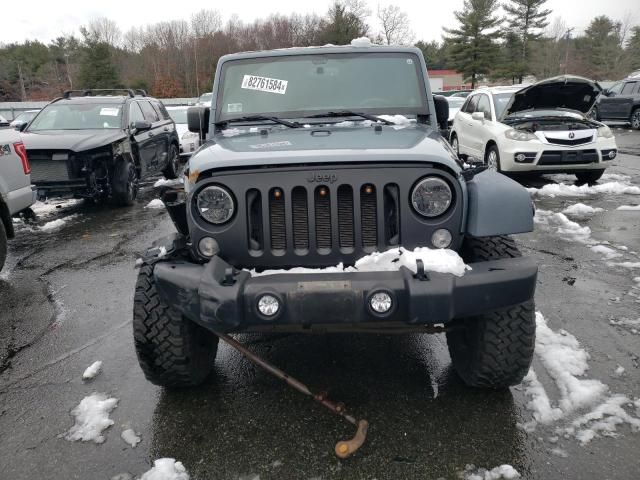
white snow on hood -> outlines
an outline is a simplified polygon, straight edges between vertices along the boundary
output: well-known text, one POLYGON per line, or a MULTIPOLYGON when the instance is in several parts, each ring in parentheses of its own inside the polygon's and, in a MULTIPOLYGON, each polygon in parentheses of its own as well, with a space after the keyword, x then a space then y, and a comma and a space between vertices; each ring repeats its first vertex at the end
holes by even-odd
POLYGON ((311 268, 297 267, 287 270, 267 270, 259 273, 254 270, 250 270, 251 276, 260 276, 276 274, 336 273, 349 272, 392 271, 398 271, 402 265, 416 274, 416 260, 422 260, 426 271, 452 274, 456 276, 463 276, 465 271, 471 269, 454 250, 446 249, 432 249, 425 247, 419 247, 411 251, 401 247, 380 253, 376 251, 357 260, 354 267, 346 267, 341 263, 336 266, 323 268, 311 268))
POLYGON ((101 433, 115 422, 109 418, 109 413, 118 405, 118 399, 114 398, 108 398, 107 395, 100 393, 95 393, 82 399, 79 405, 72 410, 71 414, 75 419, 75 423, 67 433, 64 438, 70 441, 92 441, 96 443, 102 443, 106 440, 101 433))

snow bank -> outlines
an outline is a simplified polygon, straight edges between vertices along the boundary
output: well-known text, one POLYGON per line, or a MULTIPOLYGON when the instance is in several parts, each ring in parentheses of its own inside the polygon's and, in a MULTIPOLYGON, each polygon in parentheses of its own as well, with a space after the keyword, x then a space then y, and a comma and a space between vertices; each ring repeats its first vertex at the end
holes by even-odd
POLYGON ((82 376, 83 379, 86 380, 95 378, 101 370, 102 366, 102 361, 96 361, 88 367, 87 367, 82 376))
POLYGON ((626 184, 619 182, 608 182, 603 184, 593 185, 584 184, 579 186, 575 185, 569 185, 561 183, 557 184, 554 183, 545 185, 541 188, 529 188, 527 189, 532 195, 552 197, 560 196, 561 197, 570 197, 575 196, 580 197, 598 194, 625 194, 640 195, 640 187, 626 184))
POLYGON ((133 448, 135 448, 137 444, 141 441, 141 438, 137 435, 133 429, 125 429, 121 434, 121 438, 128 444, 133 448))
POLYGON ((632 205, 634 206, 627 205, 623 205, 618 207, 617 206, 616 210, 625 211, 640 211, 640 205, 632 205))
POLYGON ((508 480, 521 478, 521 475, 511 465, 505 464, 494 468, 491 470, 487 470, 482 468, 474 472, 472 471, 476 468, 472 465, 467 465, 464 475, 464 480, 493 480, 506 479, 508 480))
POLYGON ((75 423, 67 433, 64 438, 70 441, 92 441, 96 443, 103 443, 105 439, 101 432, 115 423, 109 418, 109 414, 117 405, 119 399, 113 398, 108 398, 106 394, 95 393, 82 399, 79 405, 71 411, 71 415, 75 417, 75 423))
POLYGON ((154 461, 154 467, 145 473, 140 478, 140 480, 189 480, 189 475, 181 462, 177 462, 172 458, 162 458, 154 461))
POLYGON ((604 211, 604 208, 595 208, 585 204, 581 203, 576 203, 562 210, 563 214, 575 217, 582 218, 586 218, 596 213, 604 211))
POLYGON ((153 199, 143 208, 156 209, 160 209, 164 208, 164 203, 159 199, 153 199))
POLYGON ((290 273, 295 274, 318 273, 364 272, 379 271, 398 271, 402 265, 416 274, 416 262, 419 258, 424 264, 424 270, 441 273, 448 273, 458 276, 463 276, 465 271, 471 269, 454 250, 446 249, 430 249, 426 247, 419 247, 411 251, 401 247, 380 253, 376 252, 358 259, 353 267, 346 267, 341 263, 336 266, 318 269, 298 267, 287 270, 267 270, 259 273, 254 270, 250 270, 251 276, 259 276, 290 273))

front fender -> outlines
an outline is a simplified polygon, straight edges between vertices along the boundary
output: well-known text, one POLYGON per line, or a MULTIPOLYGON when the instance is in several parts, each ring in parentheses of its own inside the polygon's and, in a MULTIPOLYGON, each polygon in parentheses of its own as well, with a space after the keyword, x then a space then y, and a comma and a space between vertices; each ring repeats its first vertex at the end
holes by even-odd
POLYGON ((468 208, 466 234, 477 237, 523 233, 533 231, 534 226, 533 222, 534 208, 531 198, 527 190, 515 181, 497 172, 486 170, 474 176, 467 184, 468 200, 467 204, 468 208))

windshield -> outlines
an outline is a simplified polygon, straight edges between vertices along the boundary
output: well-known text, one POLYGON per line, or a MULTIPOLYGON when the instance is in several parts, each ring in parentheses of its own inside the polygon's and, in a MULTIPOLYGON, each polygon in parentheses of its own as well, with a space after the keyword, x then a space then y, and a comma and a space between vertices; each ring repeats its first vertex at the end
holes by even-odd
POLYGON ((167 109, 169 114, 173 121, 177 124, 187 124, 187 107, 184 108, 175 108, 177 109, 169 108, 167 109))
POLYGON ((420 64, 416 55, 409 53, 362 53, 282 56, 230 61, 223 65, 220 94, 217 99, 217 121, 258 114, 297 118, 329 111, 348 110, 373 114, 422 114, 427 112, 424 83, 421 77, 420 64))
POLYGON ((494 103, 496 115, 496 118, 500 119, 502 115, 513 94, 514 93, 501 93, 499 94, 493 94, 494 103))
POLYGON ((118 129, 122 128, 121 121, 122 109, 122 105, 111 103, 100 104, 92 103, 70 103, 56 102, 44 108, 42 112, 34 119, 28 128, 29 131, 50 130, 77 130, 100 129, 118 129))
POLYGON ((34 118, 37 112, 23 112, 14 118, 13 122, 27 122, 34 118))

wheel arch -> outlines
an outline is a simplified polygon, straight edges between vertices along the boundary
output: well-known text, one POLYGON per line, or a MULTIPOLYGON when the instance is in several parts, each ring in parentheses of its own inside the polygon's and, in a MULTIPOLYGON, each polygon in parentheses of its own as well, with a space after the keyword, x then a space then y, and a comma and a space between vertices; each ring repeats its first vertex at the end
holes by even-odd
POLYGON ((10 212, 8 206, 0 196, 0 219, 5 229, 8 238, 14 238, 15 234, 15 230, 14 230, 10 212))

